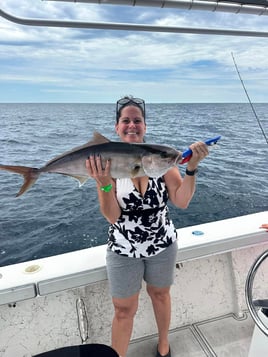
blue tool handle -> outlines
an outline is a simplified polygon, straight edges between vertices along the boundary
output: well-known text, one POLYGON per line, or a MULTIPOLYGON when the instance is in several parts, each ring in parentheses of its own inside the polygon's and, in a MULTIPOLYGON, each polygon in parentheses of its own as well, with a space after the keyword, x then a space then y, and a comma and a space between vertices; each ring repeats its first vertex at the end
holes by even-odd
MULTIPOLYGON (((209 146, 216 144, 221 137, 222 136, 216 136, 216 137, 209 139, 205 141, 205 144, 209 146)), ((190 149, 185 150, 182 154, 182 160, 183 160, 191 156, 192 154, 192 150, 190 149)))
POLYGON ((185 150, 182 154, 182 157, 183 159, 192 155, 192 150, 190 149, 185 150))
POLYGON ((221 137, 222 136, 217 136, 211 139, 206 140, 205 143, 205 144, 209 146, 212 145, 216 144, 221 137))

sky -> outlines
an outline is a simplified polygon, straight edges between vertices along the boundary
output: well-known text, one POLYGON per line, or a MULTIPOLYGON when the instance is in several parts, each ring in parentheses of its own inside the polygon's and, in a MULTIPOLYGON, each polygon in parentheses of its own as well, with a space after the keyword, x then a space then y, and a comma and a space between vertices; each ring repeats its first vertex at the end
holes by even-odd
MULTIPOLYGON (((0 103, 24 102, 97 103, 113 103, 119 98, 127 94, 143 98, 148 102, 163 103, 173 102, 180 103, 248 102, 230 53, 233 53, 246 88, 252 102, 267 102, 268 94, 268 38, 241 37, 210 35, 176 34, 126 31, 36 27, 14 24, 0 17, 0 103)), ((19 17, 88 21, 117 22, 132 22, 157 25, 242 29, 268 31, 267 16, 229 14, 220 12, 195 11, 150 7, 116 6, 108 4, 92 4, 35 0, 2 0, 1 9, 19 17)))

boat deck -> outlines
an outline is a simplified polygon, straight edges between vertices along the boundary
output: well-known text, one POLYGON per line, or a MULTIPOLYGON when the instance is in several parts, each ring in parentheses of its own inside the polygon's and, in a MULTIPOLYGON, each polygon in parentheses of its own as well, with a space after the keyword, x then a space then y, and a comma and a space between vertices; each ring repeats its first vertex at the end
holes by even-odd
MULTIPOLYGON (((247 312, 241 319, 232 314, 179 328, 170 331, 170 340, 172 357, 200 357, 209 356, 218 357, 222 356, 243 357, 247 356, 249 351, 252 336, 254 327, 254 323, 251 317, 247 312)), ((128 357, 146 356, 147 357, 155 357, 156 353, 157 335, 132 341, 129 348, 128 357)))

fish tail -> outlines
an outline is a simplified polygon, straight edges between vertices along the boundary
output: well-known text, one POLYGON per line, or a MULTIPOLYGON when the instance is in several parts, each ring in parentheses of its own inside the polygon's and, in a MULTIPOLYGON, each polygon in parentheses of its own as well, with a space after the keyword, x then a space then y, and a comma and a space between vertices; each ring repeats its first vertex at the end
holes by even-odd
POLYGON ((5 170, 22 175, 24 178, 24 182, 16 196, 17 197, 21 195, 25 192, 35 183, 38 178, 40 174, 40 170, 36 168, 21 166, 1 165, 0 166, 0 170, 5 170))

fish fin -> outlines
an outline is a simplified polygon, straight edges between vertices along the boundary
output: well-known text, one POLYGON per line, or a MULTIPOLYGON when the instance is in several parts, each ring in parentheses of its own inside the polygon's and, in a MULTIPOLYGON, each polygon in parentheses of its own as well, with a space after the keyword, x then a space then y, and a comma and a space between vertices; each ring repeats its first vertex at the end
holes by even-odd
POLYGON ((1 165, 0 166, 0 170, 5 170, 22 175, 24 178, 24 182, 16 196, 17 197, 21 195, 27 191, 36 181, 39 177, 40 173, 39 169, 30 167, 21 166, 1 165))
POLYGON ((46 163, 46 166, 50 165, 60 159, 68 155, 68 154, 72 154, 74 152, 91 146, 101 144, 110 142, 111 141, 99 133, 97 132, 95 132, 92 139, 88 142, 87 143, 80 146, 74 148, 55 157, 46 163))
MULTIPOLYGON (((88 147, 95 145, 103 144, 105 143, 109 143, 110 141, 109 139, 105 137, 101 134, 98 132, 94 132, 93 137, 90 141, 85 144, 75 148, 70 151, 71 152, 88 147)), ((66 154, 65 152, 64 156, 66 154)))
POLYGON ((94 140, 89 142, 90 143, 92 142, 92 145, 107 143, 111 142, 110 141, 110 140, 98 132, 94 132, 93 139, 94 140))
POLYGON ((88 177, 76 175, 65 173, 63 173, 63 175, 71 177, 79 181, 79 187, 80 187, 90 178, 88 177))
POLYGON ((79 187, 81 187, 88 179, 88 177, 74 176, 73 177, 79 181, 79 187))

